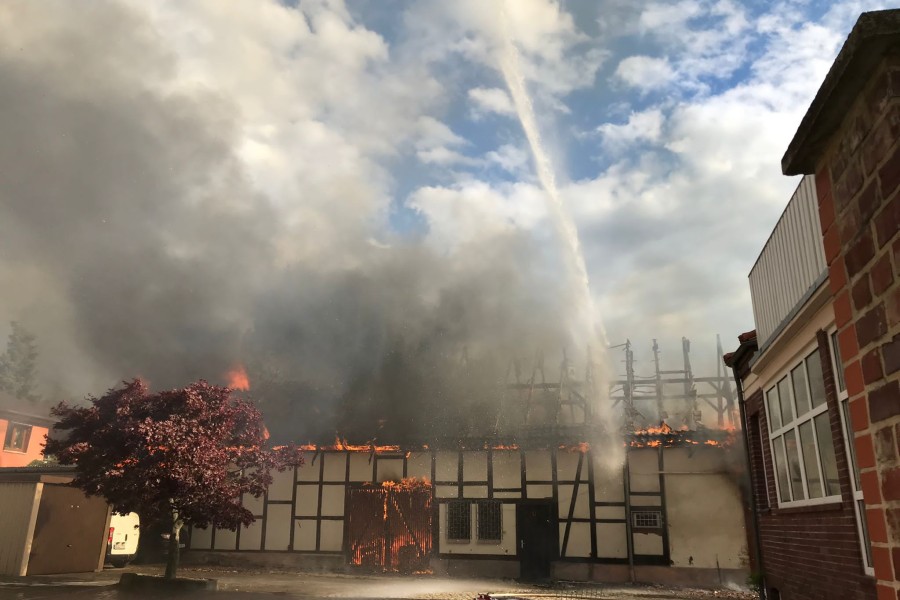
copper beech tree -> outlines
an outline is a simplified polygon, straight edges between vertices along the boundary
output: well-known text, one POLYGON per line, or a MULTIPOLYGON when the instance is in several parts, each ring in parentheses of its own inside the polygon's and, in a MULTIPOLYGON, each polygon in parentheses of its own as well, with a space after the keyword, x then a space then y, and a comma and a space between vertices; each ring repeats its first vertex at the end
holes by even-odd
POLYGON ((145 522, 162 523, 171 530, 165 578, 175 578, 179 559, 179 533, 183 526, 206 527, 212 525, 233 530, 254 521, 252 513, 241 505, 241 494, 262 495, 272 480, 271 472, 302 463, 301 452, 294 447, 269 448, 260 413, 250 402, 232 396, 232 389, 212 385, 202 380, 180 389, 151 393, 143 380, 133 380, 99 398, 89 397, 90 404, 85 407, 74 407, 61 403, 51 411, 59 419, 55 429, 62 430, 64 439, 48 439, 44 453, 56 456, 60 463, 77 467, 73 484, 87 494, 104 497, 116 513, 137 512, 145 522))

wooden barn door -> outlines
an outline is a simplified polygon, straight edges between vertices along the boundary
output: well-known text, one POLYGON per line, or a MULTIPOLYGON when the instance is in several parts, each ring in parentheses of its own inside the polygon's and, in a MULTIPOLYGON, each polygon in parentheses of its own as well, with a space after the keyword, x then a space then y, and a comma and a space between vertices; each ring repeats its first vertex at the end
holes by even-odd
POLYGON ((348 502, 347 549, 349 563, 370 571, 412 573, 426 568, 432 547, 432 501, 430 487, 407 488, 400 486, 363 486, 348 489, 348 502))

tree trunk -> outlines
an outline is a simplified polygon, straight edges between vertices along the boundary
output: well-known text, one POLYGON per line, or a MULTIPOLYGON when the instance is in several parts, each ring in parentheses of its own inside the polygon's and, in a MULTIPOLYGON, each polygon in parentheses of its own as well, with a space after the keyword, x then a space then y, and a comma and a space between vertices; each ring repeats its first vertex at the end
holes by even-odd
POLYGON ((178 517, 177 513, 173 511, 173 519, 172 526, 168 542, 168 552, 166 569, 164 577, 167 579, 173 579, 176 577, 178 565, 180 557, 180 530, 183 523, 178 517))

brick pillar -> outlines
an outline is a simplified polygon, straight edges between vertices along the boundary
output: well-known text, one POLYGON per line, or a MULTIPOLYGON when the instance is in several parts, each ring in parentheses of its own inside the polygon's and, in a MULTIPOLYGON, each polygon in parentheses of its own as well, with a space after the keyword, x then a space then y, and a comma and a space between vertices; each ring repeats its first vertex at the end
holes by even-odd
POLYGON ((900 462, 897 457, 900 440, 900 233, 900 58, 887 58, 878 66, 831 137, 816 164, 816 181, 824 247, 829 271, 840 350, 849 397, 856 452, 862 480, 879 599, 900 599, 900 462))

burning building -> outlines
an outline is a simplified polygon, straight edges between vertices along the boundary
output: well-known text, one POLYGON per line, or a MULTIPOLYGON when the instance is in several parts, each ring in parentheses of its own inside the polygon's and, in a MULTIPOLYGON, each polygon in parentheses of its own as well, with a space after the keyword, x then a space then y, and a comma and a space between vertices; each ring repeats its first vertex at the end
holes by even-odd
MULTIPOLYGON (((190 544, 192 560, 223 562, 234 560, 373 572, 435 572, 447 574, 618 581, 718 583, 746 580, 748 564, 739 450, 734 429, 660 425, 633 430, 619 401, 615 427, 595 402, 595 384, 589 368, 581 378, 564 363, 558 379, 548 380, 537 360, 531 368, 510 364, 506 383, 495 395, 495 410, 474 436, 435 436, 426 441, 350 443, 343 439, 305 445, 306 465, 277 475, 264 497, 242 499, 257 518, 253 524, 237 531, 215 528, 193 530, 190 544)), ((645 409, 646 418, 663 421, 645 409)))

